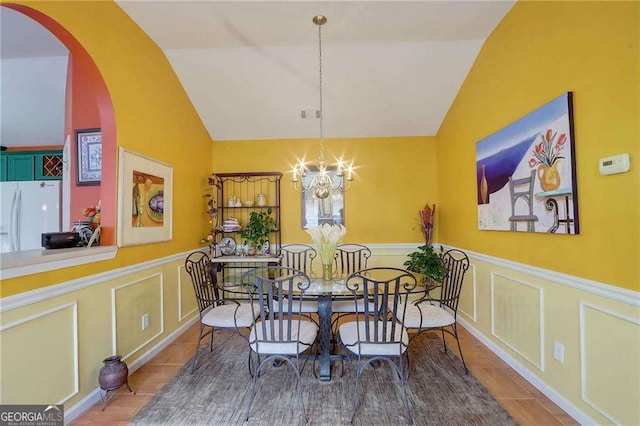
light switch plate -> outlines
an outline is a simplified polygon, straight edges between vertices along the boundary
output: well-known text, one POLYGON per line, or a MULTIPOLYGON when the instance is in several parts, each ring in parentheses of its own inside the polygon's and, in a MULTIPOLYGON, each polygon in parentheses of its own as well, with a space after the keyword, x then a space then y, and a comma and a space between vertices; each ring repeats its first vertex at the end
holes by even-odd
POLYGON ((558 341, 554 341, 554 349, 553 353, 554 359, 555 359, 561 363, 564 363, 564 345, 558 341))

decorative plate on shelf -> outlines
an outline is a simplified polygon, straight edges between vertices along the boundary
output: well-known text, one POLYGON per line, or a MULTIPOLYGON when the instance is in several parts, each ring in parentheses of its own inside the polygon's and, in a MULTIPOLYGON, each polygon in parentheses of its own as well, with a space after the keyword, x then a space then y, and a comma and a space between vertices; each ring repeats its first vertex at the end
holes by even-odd
POLYGON ((221 253, 224 255, 231 255, 235 253, 236 247, 236 243, 234 239, 230 237, 224 237, 221 241, 219 246, 220 246, 221 253))

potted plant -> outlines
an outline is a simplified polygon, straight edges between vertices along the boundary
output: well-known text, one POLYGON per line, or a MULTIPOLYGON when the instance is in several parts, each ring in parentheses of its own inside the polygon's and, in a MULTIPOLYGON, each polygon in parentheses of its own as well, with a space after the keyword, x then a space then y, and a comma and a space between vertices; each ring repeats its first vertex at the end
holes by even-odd
POLYGON ((407 270, 422 275, 425 284, 428 280, 432 280, 436 282, 441 282, 445 274, 445 270, 442 261, 443 250, 440 246, 440 251, 436 252, 433 247, 426 244, 418 247, 418 251, 408 254, 409 259, 403 263, 407 270))
POLYGON ((271 215, 272 209, 270 208, 266 211, 253 211, 250 213, 249 220, 244 229, 240 232, 240 236, 249 244, 249 254, 251 254, 251 248, 253 248, 253 252, 254 254, 256 249, 261 249, 269 239, 270 234, 276 230, 276 221, 271 215))

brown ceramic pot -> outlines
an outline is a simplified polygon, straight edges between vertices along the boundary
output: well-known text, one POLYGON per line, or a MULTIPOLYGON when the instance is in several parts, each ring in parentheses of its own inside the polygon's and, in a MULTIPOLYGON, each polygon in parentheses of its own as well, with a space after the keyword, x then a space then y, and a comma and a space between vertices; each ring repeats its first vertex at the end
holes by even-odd
POLYGON ((128 376, 128 368, 125 362, 121 361, 121 355, 114 355, 103 360, 104 365, 100 370, 98 379, 101 390, 115 390, 127 382, 128 376))

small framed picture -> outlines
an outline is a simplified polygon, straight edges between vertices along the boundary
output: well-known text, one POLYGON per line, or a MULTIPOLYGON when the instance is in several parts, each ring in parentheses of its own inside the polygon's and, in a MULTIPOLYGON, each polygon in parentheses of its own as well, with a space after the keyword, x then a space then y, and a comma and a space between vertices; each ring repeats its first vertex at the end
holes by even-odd
POLYGON ((77 164, 76 185, 81 186, 100 185, 101 181, 102 155, 101 129, 78 129, 76 132, 77 164))

